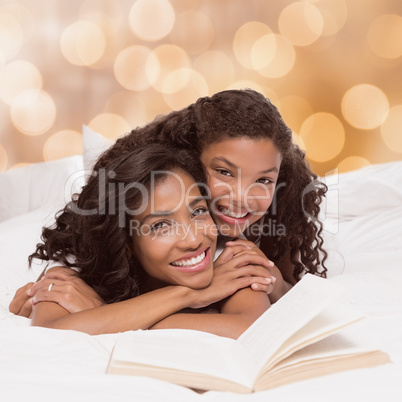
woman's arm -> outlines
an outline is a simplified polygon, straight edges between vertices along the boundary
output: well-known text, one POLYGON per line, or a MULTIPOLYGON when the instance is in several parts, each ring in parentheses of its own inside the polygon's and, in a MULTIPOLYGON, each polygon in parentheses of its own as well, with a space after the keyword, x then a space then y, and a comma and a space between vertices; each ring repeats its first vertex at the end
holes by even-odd
POLYGON ((176 286, 169 286, 139 296, 131 299, 116 303, 103 305, 103 306, 86 310, 71 314, 65 309, 56 303, 52 302, 40 302, 35 305, 32 315, 32 325, 61 329, 72 329, 92 334, 112 333, 140 329, 147 329, 156 322, 173 313, 183 308, 187 307, 185 302, 189 297, 189 289, 184 287, 176 286))
POLYGON ((271 306, 269 299, 266 294, 259 292, 255 292, 249 288, 240 290, 223 302, 220 308, 220 312, 208 314, 202 314, 180 313, 174 314, 155 324, 151 329, 174 328, 193 329, 212 333, 218 335, 236 339, 262 314, 271 306))
MULTIPOLYGON (((204 307, 226 298, 240 289, 249 287, 254 283, 259 283, 264 290, 269 283, 268 274, 266 269, 259 266, 244 266, 240 268, 232 266, 218 269, 210 286, 200 290, 195 290, 179 286, 169 286, 146 293, 135 298, 117 303, 102 306, 71 314, 65 309, 56 303, 42 300, 50 299, 52 291, 45 289, 47 282, 42 284, 43 293, 31 297, 35 306, 32 317, 32 325, 63 329, 73 329, 93 334, 120 332, 128 330, 147 329, 163 319, 187 307, 195 309, 204 307), (42 301, 38 303, 39 296, 42 301)), ((254 255, 250 260, 262 264, 262 258, 254 255)), ((254 292, 260 293, 267 297, 265 292, 254 292)))
MULTIPOLYGON (((253 322, 271 306, 270 301, 265 292, 256 292, 249 288, 244 288, 222 301, 218 312, 214 314, 202 314, 180 313, 174 314, 168 317, 151 327, 152 329, 171 328, 179 328, 194 329, 212 333, 219 335, 237 339, 253 322)), ((237 269, 243 269, 247 267, 256 268, 249 264, 256 263, 262 263, 262 258, 251 252, 243 252, 220 265, 216 269, 221 269, 224 267, 237 267, 237 269), (246 263, 247 265, 241 265, 246 263)), ((259 268, 266 270, 266 268, 259 268)))

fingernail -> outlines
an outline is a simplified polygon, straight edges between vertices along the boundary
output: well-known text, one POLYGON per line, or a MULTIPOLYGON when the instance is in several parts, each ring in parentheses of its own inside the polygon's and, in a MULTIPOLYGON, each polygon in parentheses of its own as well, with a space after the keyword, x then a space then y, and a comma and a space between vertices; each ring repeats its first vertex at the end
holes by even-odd
POLYGON ((271 283, 271 278, 265 278, 265 280, 267 283, 271 283))
POLYGON ((271 275, 272 283, 275 283, 276 281, 276 277, 272 276, 271 275))

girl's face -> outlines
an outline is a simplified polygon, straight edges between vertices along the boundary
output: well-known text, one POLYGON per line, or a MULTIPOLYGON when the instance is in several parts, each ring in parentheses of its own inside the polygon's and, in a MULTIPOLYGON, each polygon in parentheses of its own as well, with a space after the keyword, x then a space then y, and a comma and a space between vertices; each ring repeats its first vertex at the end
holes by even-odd
POLYGON ((150 191, 150 197, 147 208, 131 222, 133 249, 136 256, 146 274, 147 284, 153 289, 168 285, 181 285, 195 289, 205 288, 211 283, 213 275, 213 258, 216 246, 217 230, 208 209, 207 205, 194 181, 188 174, 178 171, 173 171, 150 191))
POLYGON ((281 155, 270 139, 233 138, 229 138, 212 144, 204 149, 201 155, 201 160, 208 172, 208 185, 211 191, 210 210, 222 236, 237 237, 249 226, 261 218, 271 205, 282 159, 281 155))

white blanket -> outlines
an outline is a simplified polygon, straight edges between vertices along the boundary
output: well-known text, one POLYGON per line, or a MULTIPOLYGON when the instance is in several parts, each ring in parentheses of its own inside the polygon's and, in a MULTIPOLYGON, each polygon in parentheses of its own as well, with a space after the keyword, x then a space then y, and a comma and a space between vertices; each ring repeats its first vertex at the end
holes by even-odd
POLYGON ((39 239, 41 226, 50 219, 54 210, 45 207, 26 212, 0 223, 0 393, 2 401, 26 400, 33 401, 176 401, 321 401, 400 401, 402 397, 402 162, 373 166, 337 177, 329 193, 328 209, 324 215, 326 230, 324 234, 329 252, 329 279, 344 284, 346 288, 343 301, 366 313, 368 318, 359 324, 361 330, 390 355, 392 363, 373 368, 354 370, 298 382, 271 390, 248 395, 217 392, 197 393, 189 389, 164 382, 140 377, 106 375, 105 371, 116 334, 92 336, 75 331, 55 330, 31 327, 28 319, 15 316, 8 312, 8 305, 18 287, 35 278, 42 267, 34 267, 33 272, 28 271, 26 259, 39 239))

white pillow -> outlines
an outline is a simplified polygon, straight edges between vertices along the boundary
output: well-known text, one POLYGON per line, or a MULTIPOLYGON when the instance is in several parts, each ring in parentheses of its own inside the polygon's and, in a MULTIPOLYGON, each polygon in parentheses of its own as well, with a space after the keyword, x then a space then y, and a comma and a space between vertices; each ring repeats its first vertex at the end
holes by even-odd
POLYGON ((34 282, 45 267, 44 263, 40 264, 38 260, 34 262, 32 269, 28 269, 28 256, 34 252, 36 245, 40 240, 41 232, 44 225, 48 226, 54 222, 54 211, 48 210, 44 208, 39 208, 35 210, 15 217, 4 222, 0 223, 0 320, 8 315, 8 306, 18 288, 29 282, 34 282))
POLYGON ((33 164, 0 173, 0 222, 34 210, 40 207, 48 207, 53 206, 54 209, 62 207, 71 195, 72 193, 80 191, 84 182, 83 173, 83 158, 80 154, 58 160, 33 164))
POLYGON ((115 142, 94 131, 89 127, 83 124, 83 138, 84 160, 84 165, 86 172, 86 176, 88 176, 93 167, 100 155, 110 147, 115 142))
POLYGON ((402 205, 402 161, 397 161, 388 163, 368 166, 361 169, 337 175, 328 176, 322 179, 328 186, 328 190, 326 200, 323 204, 322 213, 326 219, 336 219, 341 221, 350 220, 358 217, 376 214, 387 209, 396 208, 402 205))

